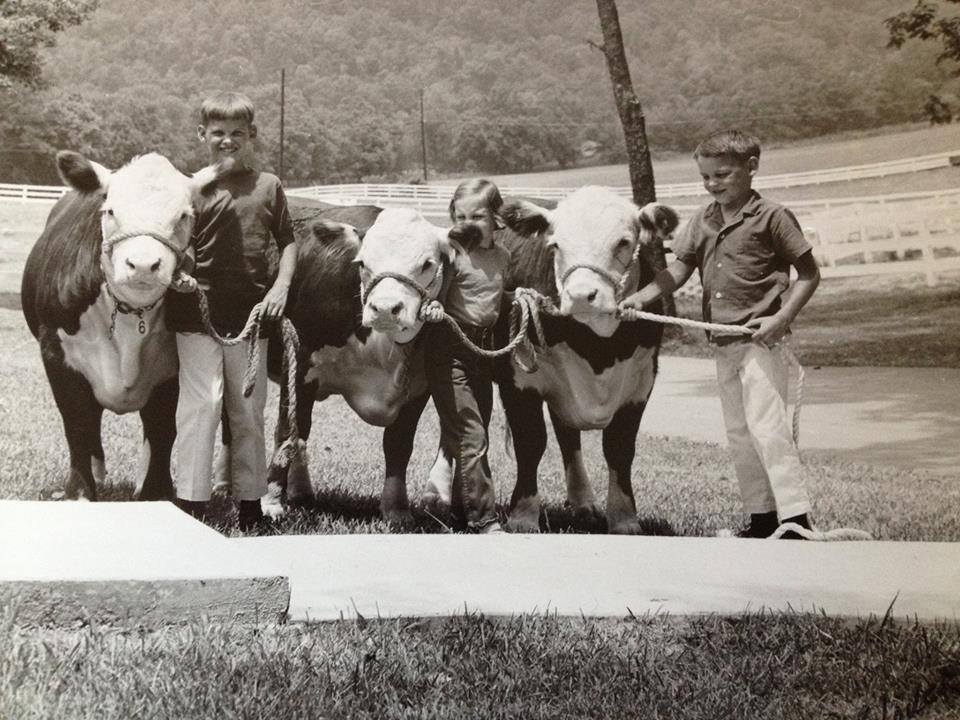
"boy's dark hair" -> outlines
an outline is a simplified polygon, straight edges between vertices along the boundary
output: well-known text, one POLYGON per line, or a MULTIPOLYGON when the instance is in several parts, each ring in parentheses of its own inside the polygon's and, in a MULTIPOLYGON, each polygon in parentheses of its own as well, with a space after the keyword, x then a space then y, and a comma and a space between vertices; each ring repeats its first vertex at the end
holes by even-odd
POLYGON ((207 125, 210 120, 243 120, 252 125, 254 118, 254 108, 251 100, 245 95, 234 92, 220 92, 207 97, 203 102, 200 109, 200 125, 207 125))
POLYGON ((751 157, 760 157, 761 150, 759 141, 755 136, 744 133, 738 130, 728 130, 713 133, 700 143, 695 150, 693 156, 695 160, 701 157, 715 158, 720 157, 732 157, 741 162, 745 162, 751 157))
POLYGON ((494 215, 498 217, 503 201, 498 187, 491 181, 484 179, 472 179, 461 183, 455 190, 448 209, 451 221, 455 223, 455 204, 457 200, 467 196, 480 195, 484 202, 484 206, 490 209, 494 215))

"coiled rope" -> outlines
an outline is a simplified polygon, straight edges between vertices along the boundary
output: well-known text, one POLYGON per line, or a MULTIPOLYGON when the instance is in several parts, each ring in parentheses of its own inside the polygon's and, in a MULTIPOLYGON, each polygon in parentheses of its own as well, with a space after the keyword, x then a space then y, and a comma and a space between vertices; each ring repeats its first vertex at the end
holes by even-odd
MULTIPOLYGON (((273 461, 281 467, 287 467, 299 451, 299 439, 296 410, 296 389, 297 355, 299 348, 299 338, 296 330, 289 318, 282 317, 280 325, 283 348, 282 372, 286 380, 288 397, 286 418, 287 430, 287 437, 275 451, 273 461)), ((235 346, 244 341, 248 341, 247 365, 244 373, 243 384, 243 395, 248 398, 254 390, 257 372, 260 362, 260 345, 258 341, 263 320, 263 303, 258 303, 253 307, 243 328, 236 337, 224 338, 214 328, 211 319, 208 299, 202 288, 196 287, 195 291, 197 298, 201 319, 207 333, 222 346, 228 347, 235 346)))

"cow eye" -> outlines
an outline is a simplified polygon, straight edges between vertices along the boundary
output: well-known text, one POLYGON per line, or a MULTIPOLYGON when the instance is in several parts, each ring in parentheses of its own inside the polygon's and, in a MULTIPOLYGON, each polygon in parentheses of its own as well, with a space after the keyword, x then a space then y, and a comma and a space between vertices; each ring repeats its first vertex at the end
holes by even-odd
POLYGON ((421 272, 425 272, 429 270, 433 265, 434 264, 432 259, 428 259, 424 261, 424 262, 421 269, 421 272))
POLYGON ((631 244, 630 240, 626 239, 620 239, 616 246, 616 252, 620 253, 619 252, 630 249, 631 244))

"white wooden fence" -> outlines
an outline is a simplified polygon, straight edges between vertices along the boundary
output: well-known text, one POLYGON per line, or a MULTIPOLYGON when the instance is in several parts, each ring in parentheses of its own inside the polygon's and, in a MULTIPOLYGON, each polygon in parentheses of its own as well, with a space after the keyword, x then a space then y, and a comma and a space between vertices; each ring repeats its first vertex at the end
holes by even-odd
MULTIPOLYGON (((793 201, 789 204, 800 220, 826 276, 922 272, 930 285, 936 283, 938 272, 960 268, 960 187, 947 190, 793 201)), ((338 205, 374 204, 383 207, 411 207, 419 209, 428 218, 445 219, 453 185, 344 184, 287 189, 288 196, 314 199, 338 205)), ((864 178, 936 168, 960 162, 959 151, 873 164, 782 175, 760 176, 754 181, 757 187, 785 187, 864 178)), ((0 183, 0 201, 51 203, 67 190, 60 186, 27 186, 0 183)), ((558 201, 575 188, 504 186, 500 189, 504 195, 558 201)), ((657 186, 659 198, 696 196, 703 191, 700 182, 657 186)), ((683 219, 689 218, 698 205, 673 205, 683 219)), ((612 187, 615 193, 628 197, 632 195, 630 187, 612 187)))

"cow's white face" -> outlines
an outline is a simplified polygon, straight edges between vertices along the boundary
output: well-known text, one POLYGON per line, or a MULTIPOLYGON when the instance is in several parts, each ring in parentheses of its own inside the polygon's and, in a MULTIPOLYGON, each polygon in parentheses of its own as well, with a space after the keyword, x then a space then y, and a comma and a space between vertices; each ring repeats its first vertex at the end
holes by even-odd
POLYGON ((160 299, 168 287, 190 240, 194 218, 194 199, 201 189, 216 178, 216 169, 208 168, 191 177, 182 174, 164 157, 154 154, 137 157, 127 165, 114 172, 75 153, 58 154, 58 166, 64 181, 82 192, 100 192, 105 196, 101 208, 102 250, 101 263, 108 285, 117 298, 135 307, 150 305, 160 299))
POLYGON ((603 188, 590 186, 579 189, 565 198, 551 211, 527 202, 512 203, 503 212, 508 225, 521 234, 529 234, 531 229, 545 233, 547 244, 552 250, 561 314, 571 317, 584 324, 600 337, 610 337, 620 325, 616 307, 625 295, 637 289, 639 267, 635 259, 639 243, 650 242, 657 227, 650 205, 642 211, 631 202, 603 188))
POLYGON ((451 254, 447 231, 432 225, 418 211, 405 209, 384 209, 365 235, 356 260, 359 266, 364 303, 362 317, 363 325, 386 334, 398 343, 406 343, 416 337, 424 322, 418 318, 423 298, 417 288, 422 288, 430 299, 436 298, 441 290, 443 259, 451 254))

